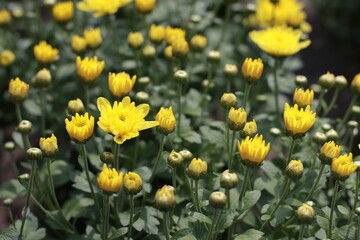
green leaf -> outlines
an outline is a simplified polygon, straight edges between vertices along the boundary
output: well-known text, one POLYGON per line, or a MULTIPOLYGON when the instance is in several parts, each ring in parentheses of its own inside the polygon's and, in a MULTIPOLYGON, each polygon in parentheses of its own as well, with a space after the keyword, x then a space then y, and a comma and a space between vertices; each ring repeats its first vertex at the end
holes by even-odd
POLYGON ((277 210, 274 217, 270 222, 273 227, 277 226, 285 221, 289 217, 290 217, 293 212, 293 210, 290 206, 286 205, 282 205, 284 206, 280 206, 277 210))
POLYGON ((146 233, 151 234, 156 234, 158 233, 158 229, 157 225, 161 224, 160 223, 158 219, 156 218, 158 213, 156 209, 152 207, 151 207, 146 206, 141 208, 141 213, 139 219, 133 224, 134 228, 138 231, 140 231, 144 230, 146 233))
POLYGON ((184 133, 181 133, 181 137, 183 137, 186 141, 190 143, 194 143, 201 144, 202 140, 201 142, 201 136, 197 133, 194 131, 188 131, 184 133))
MULTIPOLYGON (((77 171, 72 178, 74 183, 72 186, 77 189, 81 190, 81 191, 89 193, 91 192, 90 189, 89 184, 87 180, 85 172, 79 172, 77 171)), ((90 171, 89 176, 90 174, 90 179, 92 183, 95 193, 100 192, 100 191, 95 181, 96 178, 90 171)))
POLYGON ((54 186, 57 187, 61 186, 69 182, 71 178, 71 174, 73 171, 73 165, 68 163, 63 160, 55 160, 55 161, 51 163, 50 168, 51 166, 52 175, 54 183, 54 186))
POLYGON ((236 210, 225 210, 227 211, 223 213, 221 218, 218 224, 219 225, 219 229, 226 229, 231 226, 232 222, 233 224, 234 219, 237 215, 238 214, 236 210))
POLYGON ((13 240, 18 238, 18 234, 19 234, 17 230, 13 228, 8 228, 10 229, 6 229, 2 231, 0 231, 0 240, 13 240))
MULTIPOLYGON (((28 213, 26 218, 26 223, 24 227, 23 234, 23 239, 26 240, 39 240, 44 239, 46 235, 46 231, 45 228, 39 228, 38 224, 38 220, 32 213, 28 213)), ((20 229, 22 220, 18 219, 20 220, 16 220, 15 223, 16 229, 20 229)))
POLYGON ((13 199, 18 197, 25 196, 26 194, 26 189, 20 184, 18 180, 14 179, 12 179, 0 185, 0 198, 9 198, 13 199))
POLYGON ((152 171, 149 167, 144 166, 139 168, 138 168, 134 170, 134 172, 140 175, 143 181, 143 182, 147 182, 150 178, 151 177, 152 171))
POLYGON ((101 240, 101 237, 93 227, 88 225, 86 228, 86 232, 85 239, 97 240, 101 240))
POLYGON ((337 207, 339 211, 339 212, 346 216, 348 216, 350 212, 349 211, 347 208, 341 205, 338 205, 337 207))
POLYGON ((33 99, 27 98, 29 99, 26 99, 23 103, 24 107, 27 111, 30 114, 36 116, 40 116, 41 114, 41 112, 40 105, 36 103, 35 102, 33 99))
POLYGON ((210 224, 212 223, 212 220, 208 217, 205 215, 201 213, 195 212, 190 212, 189 215, 193 218, 197 220, 205 223, 210 224))
POLYGON ((250 229, 246 231, 242 234, 236 237, 234 240, 257 240, 261 239, 264 234, 263 232, 262 232, 254 229, 250 229))
POLYGON ((173 240, 185 237, 190 234, 191 234, 193 230, 190 228, 184 228, 180 230, 175 232, 172 236, 171 239, 175 239, 173 240))
POLYGON ((321 216, 316 216, 316 221, 321 228, 323 229, 327 232, 328 232, 329 222, 330 221, 326 218, 321 216))
POLYGON ((255 191, 250 191, 246 192, 245 196, 242 199, 240 203, 240 209, 241 209, 239 213, 241 214, 243 213, 254 206, 257 203, 261 196, 261 192, 258 190, 253 190, 255 191))
MULTIPOLYGON (((341 227, 334 230, 333 233, 333 238, 334 240, 351 239, 355 239, 356 229, 354 226, 350 225, 345 225, 341 227)), ((359 232, 359 229, 358 230, 359 232)))
POLYGON ((128 228, 126 227, 121 227, 123 228, 116 229, 110 237, 109 240, 113 240, 119 238, 123 236, 128 232, 128 228))

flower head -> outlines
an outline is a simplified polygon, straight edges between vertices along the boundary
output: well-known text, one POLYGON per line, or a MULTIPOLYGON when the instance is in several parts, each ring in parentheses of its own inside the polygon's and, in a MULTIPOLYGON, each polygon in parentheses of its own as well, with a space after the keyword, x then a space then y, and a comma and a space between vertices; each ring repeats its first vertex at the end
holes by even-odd
POLYGON ((158 44, 162 42, 164 40, 165 36, 165 28, 162 26, 158 26, 154 24, 153 23, 150 27, 149 33, 149 37, 152 42, 158 44))
POLYGON ((169 135, 168 134, 173 132, 175 128, 176 124, 176 120, 172 110, 172 107, 166 108, 161 107, 160 111, 157 114, 155 118, 155 120, 159 122, 159 125, 157 126, 157 130, 161 133, 165 135, 169 135))
POLYGON ((87 56, 85 59, 81 60, 82 59, 78 56, 76 59, 76 63, 77 73, 80 78, 85 82, 89 82, 93 81, 101 74, 103 70, 105 65, 105 61, 98 61, 98 60, 97 56, 94 57, 89 59, 87 56))
POLYGON ((144 42, 144 38, 141 32, 130 32, 127 39, 129 46, 134 49, 139 49, 142 45, 144 42))
POLYGON ((238 69, 236 65, 232 64, 225 64, 223 72, 224 72, 224 75, 228 78, 232 78, 236 77, 238 73, 238 69))
POLYGON ((93 29, 85 30, 83 34, 86 41, 88 47, 92 48, 96 48, 99 47, 102 42, 102 39, 101 32, 100 28, 97 28, 93 29))
POLYGON ((307 224, 311 222, 314 218, 315 217, 315 213, 314 209, 310 206, 308 204, 304 203, 297 209, 296 214, 297 217, 299 221, 303 224, 307 224))
POLYGON ((335 144, 335 142, 334 141, 330 141, 325 143, 324 143, 320 150, 320 154, 319 157, 322 162, 329 165, 331 164, 333 159, 338 157, 340 153, 340 146, 335 144))
POLYGON ((14 53, 12 51, 8 50, 5 50, 0 53, 0 65, 6 66, 5 67, 10 65, 13 64, 16 58, 14 53))
POLYGON ((247 122, 244 127, 243 129, 240 133, 240 135, 244 138, 248 136, 251 138, 255 136, 257 134, 258 128, 257 130, 257 125, 255 119, 252 120, 254 121, 247 122))
POLYGON ((164 186, 156 191, 155 198, 155 207, 160 210, 164 211, 168 211, 172 209, 175 206, 176 202, 174 190, 174 187, 166 185, 164 185, 164 186))
POLYGON ((14 101, 18 102, 22 101, 26 98, 27 98, 29 90, 29 85, 22 81, 17 77, 18 78, 12 79, 10 80, 9 87, 10 98, 14 101))
POLYGON ((316 113, 314 113, 310 110, 310 106, 307 106, 304 110, 303 108, 299 110, 299 108, 297 104, 294 105, 294 107, 290 107, 286 102, 285 106, 284 115, 284 120, 285 126, 289 134, 294 137, 302 137, 314 124, 316 120, 316 113))
POLYGON ((141 177, 137 174, 133 172, 128 172, 124 177, 124 190, 126 194, 131 195, 135 195, 141 191, 143 185, 141 177))
POLYGON ((285 172, 288 177, 293 179, 294 180, 301 178, 303 174, 304 170, 302 162, 299 160, 291 160, 286 168, 285 172))
POLYGON ((235 173, 230 173, 229 170, 225 170, 221 175, 220 179, 220 183, 221 187, 226 188, 224 189, 228 189, 235 188, 237 185, 239 180, 237 174, 235 173))
POLYGON ((200 179, 204 177, 206 175, 207 171, 207 163, 199 158, 193 158, 188 167, 186 170, 187 173, 190 178, 196 179, 200 179))
POLYGON ((246 123, 247 119, 247 115, 246 111, 242 108, 240 108, 236 109, 232 107, 229 112, 228 115, 228 125, 231 130, 238 131, 243 129, 246 123))
POLYGON ((360 73, 356 75, 355 76, 352 81, 351 83, 351 87, 353 91, 357 94, 360 94, 360 73))
POLYGON ((71 42, 71 46, 73 51, 79 53, 85 50, 87 46, 87 44, 86 39, 78 35, 76 35, 72 37, 71 42))
POLYGON ((83 102, 82 103, 81 99, 77 98, 78 99, 70 100, 68 103, 68 111, 71 115, 75 115, 77 113, 82 114, 80 113, 84 112, 85 108, 83 102))
POLYGON ((276 27, 267 28, 266 30, 252 31, 249 34, 250 38, 257 44, 259 48, 271 55, 277 57, 283 57, 287 56, 292 55, 300 51, 300 50, 309 46, 311 42, 310 40, 300 41, 301 34, 302 34, 301 30, 295 30, 290 27, 282 26, 274 26, 276 27))
POLYGON ((172 43, 172 54, 176 57, 180 57, 180 58, 185 56, 189 51, 189 46, 188 42, 184 39, 180 39, 175 41, 172 43))
POLYGON ((92 12, 94 13, 94 17, 100 17, 105 15, 109 15, 113 14, 117 12, 119 8, 121 8, 133 1, 131 0, 83 0, 77 4, 77 6, 80 10, 88 12, 92 12))
POLYGON ((103 130, 113 135, 115 143, 122 144, 127 140, 139 136, 139 131, 154 127, 160 124, 156 121, 147 121, 143 118, 145 118, 149 111, 149 104, 140 104, 139 106, 135 106, 135 103, 131 101, 130 97, 127 96, 120 102, 115 101, 112 107, 109 101, 101 96, 97 100, 97 106, 100 111, 100 117, 98 123, 99 127, 103 130))
POLYGON ((210 194, 209 201, 210 206, 211 206, 217 209, 221 209, 225 207, 227 202, 227 197, 224 192, 219 191, 215 191, 217 192, 213 192, 210 194))
POLYGON ((299 105, 298 106, 301 108, 305 108, 307 106, 311 105, 313 101, 314 97, 314 91, 309 89, 308 88, 305 92, 303 89, 299 88, 297 88, 294 93, 293 98, 294 103, 299 105))
POLYGON ((67 2, 62 2, 56 3, 53 7, 52 12, 54 17, 56 21, 61 22, 66 22, 72 19, 74 14, 74 3, 71 1, 65 1, 67 2))
POLYGON ((4 8, 0 10, 0 26, 6 25, 10 23, 11 21, 11 15, 9 11, 6 9, 4 8))
POLYGON ((204 49, 207 45, 207 38, 204 36, 200 35, 196 35, 192 37, 190 42, 191 48, 195 51, 200 51, 204 50, 204 49))
POLYGON ((353 157, 352 153, 347 154, 349 155, 342 155, 338 157, 333 159, 331 166, 331 170, 334 177, 339 180, 344 180, 349 177, 351 173, 352 173, 357 169, 357 165, 352 161, 353 157))
POLYGON ((270 149, 270 143, 266 144, 267 143, 263 140, 263 136, 261 134, 260 136, 256 135, 254 138, 246 137, 241 143, 239 140, 237 144, 240 155, 240 157, 244 165, 251 167, 260 165, 264 160, 268 153, 270 149))
POLYGON ((156 0, 135 0, 135 6, 138 11, 145 13, 151 12, 154 8, 156 4, 156 0))
POLYGON ((165 57, 169 60, 173 60, 174 58, 172 50, 172 46, 170 45, 168 46, 164 49, 164 51, 165 57))
POLYGON ((108 79, 109 87, 110 91, 114 96, 119 97, 127 95, 132 89, 135 83, 137 77, 134 75, 131 79, 130 75, 124 72, 122 72, 117 74, 113 73, 109 73, 108 79))
POLYGON ((51 83, 51 79, 52 79, 51 73, 48 69, 44 68, 40 70, 39 70, 36 75, 35 78, 32 79, 32 85, 37 88, 44 88, 48 87, 51 83))
POLYGON ((67 131, 71 139, 79 143, 84 143, 92 136, 94 129, 94 118, 93 116, 89 116, 89 113, 85 113, 84 115, 79 115, 77 112, 74 117, 73 115, 70 120, 66 118, 65 120, 66 128, 67 131))
POLYGON ((59 50, 55 48, 54 48, 45 41, 40 41, 40 43, 34 47, 34 53, 36 60, 44 64, 54 62, 58 57, 59 50))
POLYGON ((224 93, 221 98, 220 101, 221 105, 226 109, 229 109, 233 107, 235 108, 238 102, 237 99, 236 95, 232 93, 224 93))
POLYGON ((263 71, 263 67, 264 65, 262 61, 262 59, 258 58, 259 59, 246 58, 242 66, 242 72, 244 77, 247 82, 252 83, 258 80, 261 76, 263 71))
POLYGON ((57 140, 56 136, 53 134, 52 133, 51 137, 47 138, 40 138, 39 144, 40 148, 45 156, 51 156, 55 155, 58 151, 58 147, 57 140))
POLYGON ((123 174, 121 171, 119 174, 115 168, 109 169, 105 163, 103 165, 103 170, 102 170, 97 178, 97 182, 99 187, 104 193, 109 194, 115 193, 118 192, 123 184, 123 174))
POLYGON ((173 28, 169 26, 167 26, 165 30, 165 39, 168 44, 172 44, 177 41, 181 39, 183 39, 185 40, 186 33, 183 29, 179 28, 173 28))

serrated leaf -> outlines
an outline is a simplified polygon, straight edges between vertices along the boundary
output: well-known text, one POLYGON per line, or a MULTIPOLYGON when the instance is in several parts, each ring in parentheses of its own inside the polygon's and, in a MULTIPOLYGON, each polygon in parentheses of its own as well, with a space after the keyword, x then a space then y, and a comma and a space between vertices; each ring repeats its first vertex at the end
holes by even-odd
POLYGON ((157 214, 157 210, 155 208, 146 206, 142 208, 141 209, 141 213, 139 219, 133 224, 134 228, 138 231, 140 231, 144 230, 146 233, 151 234, 156 234, 158 233, 158 229, 157 225, 161 224, 160 223, 158 219, 156 218, 157 214))
MULTIPOLYGON (((26 240, 39 240, 44 239, 46 235, 46 231, 45 228, 39 228, 38 224, 38 220, 32 213, 28 213, 30 214, 27 214, 26 224, 25 224, 23 232, 23 239, 26 240)), ((20 229, 21 224, 22 220, 21 221, 20 219, 15 221, 15 225, 17 229, 20 229)))
POLYGON ((189 215, 193 218, 197 220, 205 223, 210 224, 212 223, 212 220, 208 217, 205 215, 201 213, 195 212, 190 212, 189 215))
POLYGON ((9 198, 13 199, 18 197, 25 196, 26 194, 26 189, 20 184, 18 180, 14 179, 12 179, 0 185, 0 198, 9 198))
POLYGON ((112 240, 117 239, 123 236, 128 232, 128 228, 126 227, 121 227, 123 228, 116 229, 110 237, 109 240, 112 240))
POLYGON ((17 230, 13 228, 8 228, 10 229, 6 229, 2 231, 0 231, 0 240, 12 240, 17 239, 19 234, 17 230))
POLYGON ((233 240, 257 240, 261 239, 264 234, 263 232, 262 232, 254 229, 250 229, 246 231, 242 234, 234 238, 236 239, 233 240))
POLYGON ((239 212, 240 214, 243 213, 252 207, 257 203, 261 196, 261 192, 257 190, 253 190, 255 191, 250 191, 246 192, 245 196, 242 199, 240 203, 240 210, 239 212))
POLYGON ((182 228, 184 229, 180 229, 180 230, 175 232, 172 236, 171 239, 173 239, 173 240, 185 237, 190 234, 191 234, 193 230, 190 228, 182 228))
POLYGON ((316 221, 322 229, 323 229, 327 232, 328 232, 329 222, 329 220, 327 218, 319 216, 316 216, 316 221))

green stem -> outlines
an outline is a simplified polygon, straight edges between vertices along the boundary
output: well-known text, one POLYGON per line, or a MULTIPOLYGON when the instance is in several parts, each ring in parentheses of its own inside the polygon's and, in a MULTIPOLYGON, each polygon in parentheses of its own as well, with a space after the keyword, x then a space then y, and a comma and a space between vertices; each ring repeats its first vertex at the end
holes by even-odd
POLYGON ((119 152, 120 144, 115 143, 114 152, 115 168, 118 172, 120 166, 119 165, 119 152))
POLYGON ((227 93, 231 92, 231 79, 227 77, 226 80, 226 91, 227 93))
POLYGON ((312 187, 311 190, 308 195, 305 201, 306 202, 310 200, 321 178, 323 171, 325 167, 325 164, 322 163, 320 170, 315 182, 312 187))
POLYGON ((132 195, 129 196, 130 200, 130 217, 128 231, 128 240, 132 239, 131 238, 132 227, 133 223, 134 207, 134 196, 132 195))
MULTIPOLYGON (((117 193, 114 200, 114 210, 115 218, 117 226, 120 226, 121 222, 120 224, 119 209, 119 194, 121 193, 117 193)), ((119 170, 119 154, 120 144, 115 143, 114 150, 114 161, 115 159, 114 165, 116 170, 119 170)))
POLYGON ((184 163, 182 166, 184 177, 185 175, 185 184, 187 187, 191 195, 192 201, 194 205, 197 212, 200 212, 200 209, 198 209, 198 206, 197 206, 194 194, 194 192, 190 184, 189 179, 186 173, 185 167, 184 163))
POLYGON ((221 218, 223 211, 223 209, 220 209, 220 212, 217 217, 215 224, 214 231, 215 229, 215 234, 214 239, 217 239, 217 234, 220 232, 218 231, 217 230, 218 227, 219 221, 221 218))
POLYGON ((336 200, 336 196, 339 188, 339 182, 337 179, 335 182, 331 204, 331 208, 329 222, 328 234, 328 238, 330 238, 331 240, 332 234, 332 229, 333 215, 335 207, 336 200))
POLYGON ((156 161, 154 167, 153 167, 151 176, 149 180, 149 184, 150 183, 152 182, 154 178, 156 173, 157 167, 159 163, 163 152, 164 144, 165 135, 161 134, 160 143, 160 145, 156 161))
POLYGON ((13 225, 16 230, 16 228, 14 219, 10 206, 8 209, 7 207, 9 217, 12 225, 13 225))
POLYGON ((277 71, 279 66, 280 60, 277 58, 275 58, 274 61, 275 61, 273 69, 274 87, 274 94, 275 102, 276 118, 279 119, 280 119, 279 102, 279 88, 278 84, 277 71))
POLYGON ((180 137, 181 131, 181 111, 182 113, 181 104, 182 88, 182 84, 180 83, 178 83, 178 116, 177 131, 178 137, 180 137))
POLYGON ((226 188, 225 191, 225 193, 227 197, 227 203, 229 210, 231 208, 230 195, 230 189, 226 188))
POLYGON ((141 77, 142 73, 141 72, 141 66, 140 55, 140 51, 139 49, 135 49, 134 51, 136 66, 136 73, 138 77, 141 77))
POLYGON ((110 207, 109 200, 110 196, 109 195, 104 193, 103 209, 104 213, 103 228, 103 240, 107 240, 108 238, 109 221, 109 217, 110 207))
POLYGON ((85 83, 84 86, 84 90, 85 106, 86 110, 89 111, 90 97, 89 92, 89 88, 88 84, 85 83))
POLYGON ((353 105, 356 103, 358 95, 354 94, 345 114, 338 126, 337 131, 340 135, 341 133, 341 131, 348 119, 350 115, 353 105))
POLYGON ((340 90, 341 89, 337 88, 335 90, 334 96, 333 96, 331 101, 327 108, 326 109, 323 115, 324 119, 332 109, 334 106, 337 100, 340 90))
POLYGON ((92 196, 94 200, 96 207, 97 210, 99 215, 102 216, 102 212, 100 208, 100 206, 97 199, 92 185, 89 173, 89 170, 87 157, 87 153, 85 144, 80 144, 81 146, 81 154, 84 162, 85 172, 89 186, 91 193, 92 196))
POLYGON ((26 203, 24 208, 22 212, 23 217, 20 229, 19 238, 19 240, 21 240, 23 236, 23 232, 27 215, 28 215, 28 210, 30 202, 30 198, 33 184, 36 170, 36 161, 34 160, 32 160, 31 171, 30 179, 27 191, 26 203))
POLYGON ((316 108, 316 112, 318 115, 321 109, 321 103, 323 100, 325 94, 325 90, 323 89, 322 88, 319 96, 318 103, 316 108))
POLYGON ((195 182, 195 190, 194 188, 195 193, 194 196, 195 194, 195 199, 197 207, 197 210, 198 208, 200 213, 201 213, 201 209, 200 204, 198 192, 198 180, 194 180, 195 182))
POLYGON ((166 240, 170 240, 169 227, 170 223, 169 225, 169 213, 168 211, 164 211, 163 214, 164 227, 164 231, 166 239, 166 240))
POLYGON ((10 154, 10 159, 14 172, 16 175, 17 176, 19 175, 19 171, 17 167, 16 162, 14 157, 14 153, 12 151, 10 154))
POLYGON ((175 166, 172 170, 172 185, 174 188, 175 190, 176 188, 176 169, 175 166))
POLYGON ((234 152, 234 147, 235 143, 233 142, 235 142, 236 130, 233 130, 232 134, 231 143, 230 141, 231 146, 230 150, 229 163, 228 168, 230 172, 232 169, 232 164, 234 152))
POLYGON ((20 103, 16 102, 18 103, 15 103, 15 107, 16 113, 17 121, 19 124, 22 120, 22 116, 21 112, 20 103))
POLYGON ((231 10, 231 3, 227 3, 226 6, 225 19, 223 24, 221 33, 219 41, 216 46, 215 49, 216 50, 218 50, 222 44, 226 36, 227 31, 230 20, 231 10))
POLYGON ((212 223, 210 229, 210 230, 207 235, 206 240, 210 240, 212 236, 214 229, 216 225, 217 219, 219 214, 219 210, 217 208, 216 211, 214 215, 213 216, 212 223))
POLYGON ((293 152, 295 145, 295 140, 292 136, 291 139, 289 151, 287 160, 287 164, 288 164, 290 163, 293 152))
POLYGON ((46 91, 45 93, 46 89, 45 88, 41 88, 40 91, 40 99, 41 115, 41 135, 44 136, 45 136, 45 132, 46 126, 45 122, 46 116, 46 91))
POLYGON ((252 84, 246 83, 244 95, 244 107, 245 111, 247 108, 247 104, 250 91, 250 90, 252 86, 252 84))
POLYGON ((241 201, 245 193, 246 188, 248 179, 249 179, 249 168, 246 166, 244 166, 244 178, 242 186, 240 191, 239 202, 241 201))
POLYGON ((38 35, 37 36, 38 40, 41 40, 42 38, 42 34, 41 17, 41 0, 36 0, 36 19, 37 33, 38 35))
POLYGON ((349 225, 352 219, 354 211, 355 211, 357 205, 359 192, 360 178, 360 171, 358 170, 357 169, 356 173, 355 190, 354 203, 348 219, 348 225, 349 225))
POLYGON ((298 240, 302 240, 303 238, 304 233, 305 229, 305 225, 303 223, 300 228, 300 230, 298 240))

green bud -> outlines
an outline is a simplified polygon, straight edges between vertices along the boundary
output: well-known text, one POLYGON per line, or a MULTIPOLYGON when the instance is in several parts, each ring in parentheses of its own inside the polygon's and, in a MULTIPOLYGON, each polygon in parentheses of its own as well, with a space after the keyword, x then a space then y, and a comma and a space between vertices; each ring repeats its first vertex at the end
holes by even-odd
POLYGON ((332 127, 330 124, 326 123, 321 126, 321 127, 323 131, 327 131, 333 128, 332 127))
POLYGON ((209 81, 209 80, 206 79, 202 81, 202 84, 203 88, 207 88, 210 89, 214 88, 215 84, 214 86, 214 83, 209 81))
POLYGON ((45 68, 37 72, 36 76, 32 79, 32 85, 36 88, 44 88, 48 87, 51 83, 51 81, 52 77, 50 71, 47 69, 45 68))
POLYGON ((227 201, 227 197, 223 192, 217 191, 212 193, 211 193, 209 198, 209 202, 210 206, 211 206, 217 209, 221 209, 225 207, 227 201))
POLYGON ((281 135, 281 130, 278 128, 271 128, 270 130, 270 134, 275 137, 277 137, 281 135))
POLYGON ((359 128, 358 127, 358 122, 353 120, 351 120, 347 122, 347 126, 353 129, 359 128))
POLYGON ((16 146, 14 142, 13 141, 9 141, 4 144, 4 149, 9 152, 11 152, 15 150, 16 146))
POLYGON ((335 85, 335 78, 334 74, 333 74, 329 72, 326 72, 328 73, 322 75, 321 77, 320 75, 319 82, 320 86, 325 89, 330 89, 334 87, 335 85))
POLYGON ((195 14, 191 15, 190 20, 190 21, 195 24, 199 23, 202 19, 202 17, 200 15, 195 14))
POLYGON ((172 151, 169 155, 167 161, 170 166, 174 168, 176 168, 176 167, 181 165, 182 164, 184 160, 183 156, 179 153, 173 150, 172 151))
POLYGON ((310 90, 311 89, 315 92, 313 93, 319 94, 321 91, 321 86, 317 84, 311 84, 310 86, 310 90))
POLYGON ((141 77, 137 80, 138 84, 142 85, 146 85, 150 83, 150 78, 146 76, 142 77, 141 77))
POLYGON ((237 99, 236 95, 232 93, 224 93, 221 98, 220 101, 221 104, 223 108, 228 110, 232 107, 234 107, 235 108, 238 102, 237 99))
POLYGON ((148 45, 144 47, 142 52, 145 59, 151 60, 156 58, 156 50, 153 46, 149 45, 148 45))
POLYGON ((184 84, 188 81, 189 76, 187 72, 183 70, 179 70, 175 72, 174 77, 174 81, 179 83, 184 84))
POLYGON ((238 69, 236 65, 230 64, 225 64, 224 69, 224 73, 225 77, 230 78, 235 78, 238 73, 238 69))
POLYGON ((29 148, 26 152, 26 156, 29 161, 34 161, 41 160, 43 155, 41 150, 39 148, 31 147, 33 148, 29 148))
POLYGON ((9 198, 7 198, 3 201, 3 205, 8 208, 10 208, 13 202, 13 199, 9 198))
POLYGON ((220 183, 221 187, 227 189, 231 189, 236 187, 238 183, 238 177, 236 173, 230 173, 229 170, 226 170, 221 174, 220 179, 220 183))
POLYGON ((137 92, 135 96, 135 100, 139 103, 148 103, 150 98, 149 99, 149 94, 145 92, 141 91, 139 92, 137 92))
POLYGON ((341 75, 337 76, 335 78, 335 87, 341 89, 345 87, 346 87, 347 83, 347 78, 346 80, 345 76, 341 75))
POLYGON ((300 179, 302 176, 304 171, 302 162, 299 160, 291 160, 289 164, 288 165, 285 170, 285 174, 290 178, 294 180, 300 179))
POLYGON ((358 116, 360 115, 360 106, 356 105, 354 105, 353 107, 352 105, 351 112, 352 114, 358 116))
POLYGON ((218 51, 213 50, 209 52, 207 56, 207 59, 210 63, 215 64, 219 63, 221 59, 221 53, 218 51))
POLYGON ((306 204, 302 204, 298 209, 297 208, 296 215, 300 223, 305 224, 309 224, 315 217, 315 213, 314 209, 310 206, 306 204))
POLYGON ((100 158, 102 162, 108 164, 112 164, 114 162, 115 158, 113 153, 104 151, 104 152, 101 153, 100 158))
POLYGON ((260 103, 266 103, 267 99, 268 101, 268 96, 265 94, 258 94, 257 96, 256 94, 255 100, 260 103))
POLYGON ((355 209, 355 213, 359 216, 360 216, 360 207, 358 207, 355 209))
POLYGON ((189 150, 185 149, 183 151, 182 149, 179 153, 183 158, 184 161, 188 161, 192 159, 193 159, 193 155, 189 150))
POLYGON ((320 145, 324 144, 326 142, 327 138, 325 134, 320 132, 316 132, 313 136, 313 138, 312 138, 314 142, 320 145))
POLYGON ((339 136, 337 132, 333 129, 330 129, 330 130, 326 132, 327 141, 332 141, 336 142, 338 140, 339 136))
POLYGON ((18 178, 24 181, 29 181, 30 177, 31 176, 27 173, 26 173, 19 175, 18 178))
POLYGON ((302 75, 297 75, 295 78, 295 83, 297 87, 304 87, 308 84, 308 80, 306 76, 302 75))
POLYGON ((19 132, 25 134, 29 134, 31 132, 32 128, 32 123, 30 121, 26 120, 22 120, 18 125, 17 129, 18 131, 19 132))

